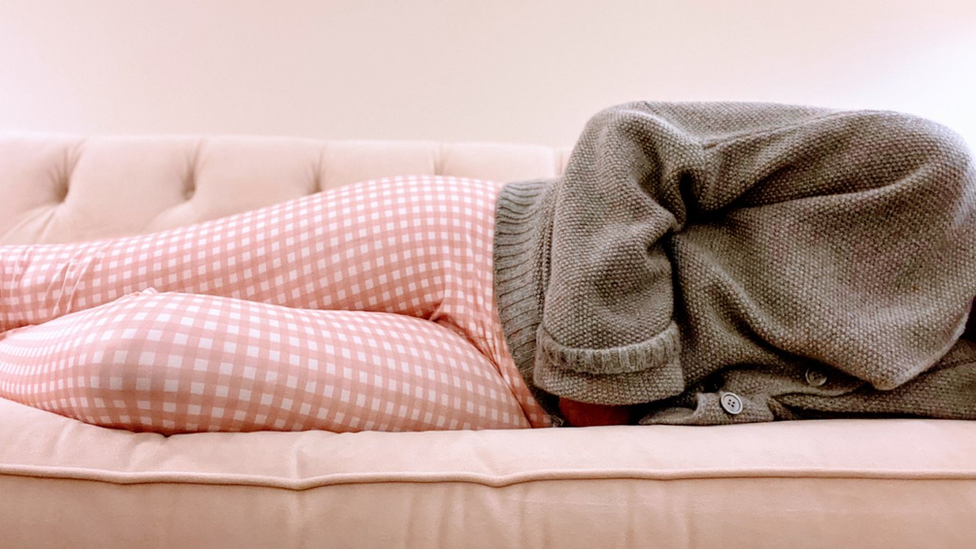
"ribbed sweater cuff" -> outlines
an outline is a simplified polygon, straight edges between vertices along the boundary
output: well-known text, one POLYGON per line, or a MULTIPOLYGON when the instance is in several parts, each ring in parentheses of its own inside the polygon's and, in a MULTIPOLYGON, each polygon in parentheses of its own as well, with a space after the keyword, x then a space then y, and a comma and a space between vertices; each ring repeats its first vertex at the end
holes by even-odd
POLYGON ((544 327, 540 324, 533 377, 534 384, 547 392, 577 401, 613 405, 638 404, 671 397, 684 391, 684 381, 680 363, 680 339, 677 325, 672 321, 662 332, 647 340, 629 345, 605 349, 584 349, 568 347, 555 341, 544 327))
POLYGON ((545 207, 546 192, 553 180, 536 180, 508 184, 502 189, 496 207, 496 219, 493 255, 494 282, 498 311, 510 351, 519 370, 542 407, 554 418, 558 418, 558 404, 555 398, 540 391, 531 383, 536 347, 536 333, 540 323, 545 267, 540 252, 549 230, 539 221, 546 218, 539 211, 545 207))

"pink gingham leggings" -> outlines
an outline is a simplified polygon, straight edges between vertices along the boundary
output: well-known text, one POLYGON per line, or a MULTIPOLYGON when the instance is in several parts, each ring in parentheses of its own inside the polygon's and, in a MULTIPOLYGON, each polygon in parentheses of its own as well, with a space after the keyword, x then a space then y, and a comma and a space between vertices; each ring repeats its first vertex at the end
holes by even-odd
POLYGON ((102 426, 170 434, 201 431, 299 430, 319 429, 331 431, 519 428, 549 425, 548 419, 529 392, 508 351, 495 307, 492 273, 493 210, 501 184, 449 177, 404 177, 359 183, 209 222, 149 235, 74 244, 0 247, 0 397, 102 426))

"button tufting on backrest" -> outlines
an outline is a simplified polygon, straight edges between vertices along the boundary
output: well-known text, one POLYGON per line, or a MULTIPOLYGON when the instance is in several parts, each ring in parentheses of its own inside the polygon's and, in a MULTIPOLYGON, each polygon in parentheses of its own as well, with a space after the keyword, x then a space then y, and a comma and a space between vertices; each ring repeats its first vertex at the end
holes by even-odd
POLYGON ((72 148, 66 147, 63 156, 63 162, 59 165, 57 180, 54 197, 55 202, 59 204, 65 201, 71 185, 71 179, 76 162, 76 155, 71 154, 72 148))
POLYGON ((128 137, 97 137, 88 139, 79 153, 71 178, 72 196, 52 226, 52 230, 72 232, 88 239, 116 236, 140 232, 162 212, 185 201, 184 178, 187 170, 186 159, 190 157, 198 139, 183 137, 128 137))
POLYGON ((55 136, 32 134, 8 135, 0 134, 0 244, 34 242, 41 238, 66 196, 68 173, 66 160, 70 149, 81 141, 76 137, 55 136))
POLYGON ((58 178, 58 183, 56 187, 56 193, 54 197, 56 203, 60 204, 65 202, 71 185, 71 175, 70 171, 65 171, 63 175, 58 178))
POLYGON ((202 139, 194 149, 192 154, 187 161, 187 168, 186 173, 182 181, 182 187, 184 200, 188 201, 192 199, 196 193, 197 175, 197 166, 202 139))

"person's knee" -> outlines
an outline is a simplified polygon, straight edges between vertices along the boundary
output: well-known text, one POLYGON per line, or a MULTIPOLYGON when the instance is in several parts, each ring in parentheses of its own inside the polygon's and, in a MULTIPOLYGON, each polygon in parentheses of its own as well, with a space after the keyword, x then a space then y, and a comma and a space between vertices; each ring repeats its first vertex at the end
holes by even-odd
POLYGON ((77 343, 71 351, 77 374, 70 392, 77 400, 81 398, 132 402, 146 398, 154 392, 165 390, 167 381, 168 359, 169 355, 167 351, 173 345, 166 333, 172 329, 156 315, 150 314, 143 315, 133 314, 123 324, 92 322, 83 337, 77 338, 77 343))
POLYGON ((939 170, 941 178, 950 179, 974 178, 974 163, 972 149, 962 136, 950 128, 940 123, 920 116, 891 112, 865 114, 865 122, 869 131, 880 137, 888 145, 876 152, 885 154, 885 147, 893 154, 897 154, 901 157, 913 159, 917 167, 923 167, 939 170))

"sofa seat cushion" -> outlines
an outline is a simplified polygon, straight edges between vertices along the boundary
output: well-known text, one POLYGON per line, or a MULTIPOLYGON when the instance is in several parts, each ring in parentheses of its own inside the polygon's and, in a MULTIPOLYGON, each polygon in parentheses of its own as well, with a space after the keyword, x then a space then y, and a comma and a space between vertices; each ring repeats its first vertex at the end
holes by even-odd
POLYGON ((9 547, 392 547, 591 547, 608 546, 703 547, 824 547, 828 546, 889 547, 967 547, 976 536, 976 422, 932 420, 828 420, 707 427, 639 426, 500 431, 379 433, 290 432, 208 433, 170 436, 105 429, 0 399, 0 507, 0 531, 9 547))

